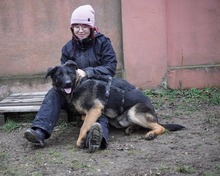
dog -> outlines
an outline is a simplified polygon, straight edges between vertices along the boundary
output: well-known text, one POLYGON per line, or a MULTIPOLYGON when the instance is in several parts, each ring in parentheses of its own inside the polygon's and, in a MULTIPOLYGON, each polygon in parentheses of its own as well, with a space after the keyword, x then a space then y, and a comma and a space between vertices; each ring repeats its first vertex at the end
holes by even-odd
POLYGON ((102 114, 106 115, 110 120, 110 125, 111 125, 117 128, 126 128, 125 132, 128 134, 134 132, 137 127, 142 127, 150 130, 147 131, 144 137, 147 141, 155 138, 155 137, 164 133, 166 129, 173 131, 182 130, 184 126, 176 124, 159 124, 155 110, 149 98, 143 94, 141 90, 137 89, 136 87, 125 80, 120 78, 115 78, 108 76, 96 76, 96 78, 88 79, 82 79, 77 76, 77 64, 69 59, 65 64, 48 69, 46 77, 50 76, 52 80, 52 85, 56 90, 61 92, 66 98, 71 108, 82 116, 83 123, 80 129, 80 132, 76 143, 77 147, 82 147, 87 133, 93 125, 102 114))

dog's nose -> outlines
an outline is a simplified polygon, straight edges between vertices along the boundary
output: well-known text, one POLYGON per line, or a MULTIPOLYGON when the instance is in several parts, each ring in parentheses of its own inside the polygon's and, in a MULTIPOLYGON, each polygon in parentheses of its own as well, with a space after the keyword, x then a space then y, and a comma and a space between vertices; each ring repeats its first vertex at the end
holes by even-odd
POLYGON ((66 88, 67 87, 71 87, 71 80, 66 80, 65 83, 66 88))

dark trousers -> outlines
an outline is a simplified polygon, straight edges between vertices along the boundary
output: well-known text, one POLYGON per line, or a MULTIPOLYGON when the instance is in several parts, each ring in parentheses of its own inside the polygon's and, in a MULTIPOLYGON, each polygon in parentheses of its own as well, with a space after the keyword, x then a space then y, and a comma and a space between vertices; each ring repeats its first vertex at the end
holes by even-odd
MULTIPOLYGON (((50 137, 58 119, 61 111, 61 109, 68 110, 67 107, 68 107, 67 102, 64 96, 53 88, 48 91, 38 112, 32 124, 32 127, 30 128, 34 129, 38 128, 43 129, 46 133, 45 139, 49 138, 50 137)), ((100 123, 101 127, 102 127, 104 139, 102 142, 101 148, 106 148, 109 135, 109 122, 108 118, 103 115, 98 119, 98 121, 96 122, 100 123)), ((87 134, 86 143, 87 145, 89 137, 89 136, 87 134)))

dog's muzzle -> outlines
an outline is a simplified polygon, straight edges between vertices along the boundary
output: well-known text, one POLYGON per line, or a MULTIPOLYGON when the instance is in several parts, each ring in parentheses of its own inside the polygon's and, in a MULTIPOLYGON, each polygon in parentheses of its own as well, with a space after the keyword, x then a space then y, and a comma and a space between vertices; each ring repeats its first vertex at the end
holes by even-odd
POLYGON ((65 80, 65 84, 63 90, 65 93, 70 94, 72 92, 71 85, 72 87, 71 82, 71 80, 67 80, 66 82, 65 80))

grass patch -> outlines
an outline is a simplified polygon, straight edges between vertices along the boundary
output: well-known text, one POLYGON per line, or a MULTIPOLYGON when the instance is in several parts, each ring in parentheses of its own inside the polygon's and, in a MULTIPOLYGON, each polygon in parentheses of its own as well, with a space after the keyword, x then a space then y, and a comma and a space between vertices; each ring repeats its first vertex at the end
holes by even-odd
POLYGON ((190 174, 194 173, 194 169, 190 166, 186 165, 182 165, 181 167, 180 165, 177 169, 177 170, 179 173, 190 174))
POLYGON ((0 165, 0 171, 3 171, 7 169, 7 163, 6 163, 8 159, 8 153, 4 152, 0 152, 0 162, 1 160, 0 165))
POLYGON ((43 174, 39 172, 36 172, 31 175, 35 176, 43 176, 43 174))
POLYGON ((204 176, 218 176, 218 175, 211 171, 208 171, 204 173, 204 176))
POLYGON ((66 122, 60 122, 60 125, 59 123, 57 127, 61 130, 64 130, 70 125, 66 122))
POLYGON ((5 152, 0 152, 0 160, 3 161, 7 160, 8 156, 9 155, 5 152))
MULTIPOLYGON (((167 114, 163 115, 164 120, 165 119, 168 119, 172 117, 170 114, 167 114)), ((176 116, 176 115, 175 114, 175 116, 176 116)))
POLYGON ((49 153, 50 157, 54 158, 58 158, 61 157, 61 154, 58 152, 54 150, 49 150, 48 155, 49 153))
POLYGON ((207 88, 201 89, 191 88, 193 89, 185 90, 170 90, 172 89, 163 90, 159 89, 155 90, 146 90, 142 92, 151 99, 152 103, 156 109, 166 108, 170 108, 178 110, 184 111, 185 113, 199 110, 198 104, 199 105, 203 104, 212 105, 220 105, 220 89, 216 88, 207 88))
POLYGON ((172 89, 163 90, 157 89, 159 90, 147 90, 143 91, 145 95, 152 99, 157 98, 159 98, 165 101, 165 100, 169 100, 170 101, 179 98, 183 98, 185 102, 189 103, 192 102, 199 101, 205 103, 219 105, 220 103, 220 89, 216 88, 207 88, 201 89, 191 88, 193 89, 185 90, 170 90, 172 89))
POLYGON ((7 132, 11 132, 20 127, 20 125, 16 122, 12 120, 8 120, 1 128, 5 131, 7 132))
POLYGON ((86 164, 77 160, 72 160, 70 166, 71 164, 70 168, 74 170, 77 170, 85 168, 89 168, 90 167, 86 164))

